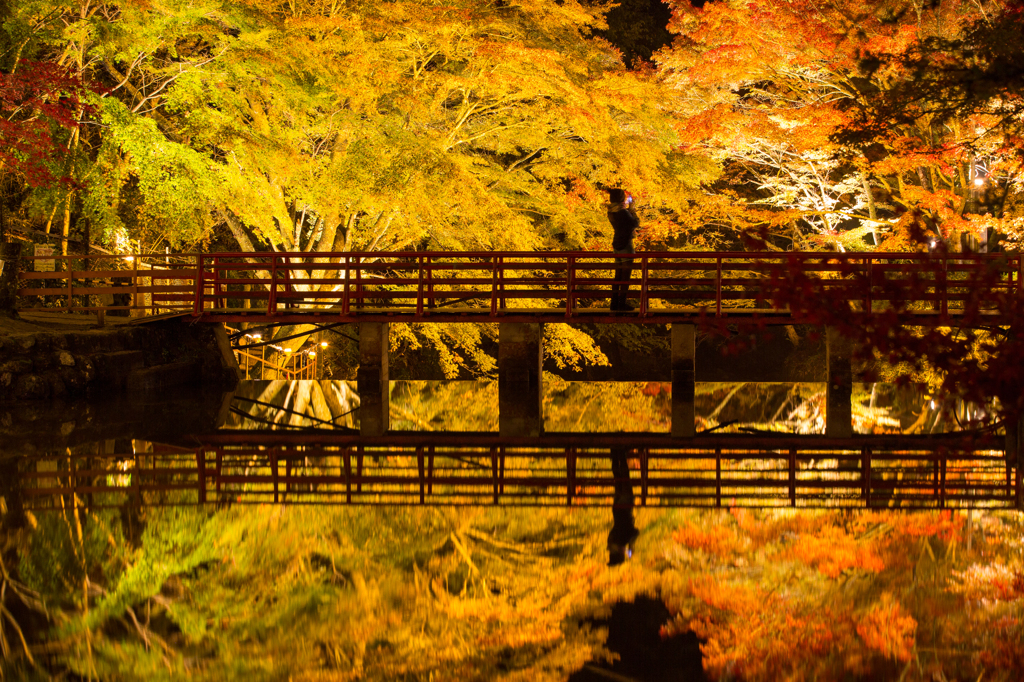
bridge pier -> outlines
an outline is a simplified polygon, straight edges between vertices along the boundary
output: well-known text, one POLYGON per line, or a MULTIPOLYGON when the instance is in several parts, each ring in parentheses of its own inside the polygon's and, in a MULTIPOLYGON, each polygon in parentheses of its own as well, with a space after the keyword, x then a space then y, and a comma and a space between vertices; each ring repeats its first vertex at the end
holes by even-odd
POLYGON ((672 406, 671 433, 673 437, 693 437, 695 433, 695 324, 672 323, 671 328, 671 362, 672 406))
POLYGON ((853 436, 852 419, 852 388, 851 345, 848 339, 842 337, 834 327, 826 327, 827 368, 826 417, 825 435, 831 437, 846 438, 853 436))
POLYGON ((499 389, 499 434, 506 437, 539 436, 543 431, 543 413, 542 406, 543 390, 542 369, 543 327, 542 323, 499 323, 498 361, 499 389))
POLYGON ((388 360, 389 338, 389 323, 365 322, 358 324, 359 336, 360 364, 357 373, 357 385, 360 398, 360 436, 382 436, 389 430, 389 369, 388 360))

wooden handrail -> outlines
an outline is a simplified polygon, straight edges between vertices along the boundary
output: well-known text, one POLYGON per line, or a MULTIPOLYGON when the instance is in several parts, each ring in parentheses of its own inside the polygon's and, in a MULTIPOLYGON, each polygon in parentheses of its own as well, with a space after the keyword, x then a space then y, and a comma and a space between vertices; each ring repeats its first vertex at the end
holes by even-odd
POLYGON ((22 271, 21 310, 30 309, 34 302, 72 312, 127 310, 143 315, 166 311, 191 312, 193 316, 246 321, 274 318, 286 323, 310 316, 350 321, 393 315, 412 322, 550 319, 652 323, 700 317, 722 318, 756 314, 782 324, 798 321, 799 306, 784 302, 796 292, 854 304, 850 312, 865 314, 896 310, 905 317, 947 323, 955 317, 959 325, 976 302, 979 287, 991 295, 983 319, 965 324, 998 324, 1008 313, 1008 300, 1021 292, 1021 254, 835 253, 807 252, 647 252, 635 254, 572 251, 568 252, 426 252, 250 253, 27 256, 21 263, 49 260, 104 267, 50 272, 22 271), (630 295, 641 302, 638 315, 595 318, 610 297, 616 259, 634 261, 630 295), (94 296, 127 295, 128 299, 115 305, 94 296))

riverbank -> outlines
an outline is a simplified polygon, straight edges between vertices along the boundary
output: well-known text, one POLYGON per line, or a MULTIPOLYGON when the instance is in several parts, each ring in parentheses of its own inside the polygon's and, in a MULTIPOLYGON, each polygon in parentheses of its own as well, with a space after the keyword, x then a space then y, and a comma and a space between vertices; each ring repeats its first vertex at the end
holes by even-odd
POLYGON ((201 384, 230 388, 239 380, 239 371, 224 328, 218 324, 193 324, 190 317, 108 319, 102 328, 93 319, 45 311, 25 313, 20 319, 0 318, 0 402, 49 399, 115 393, 138 395, 184 386, 201 384))

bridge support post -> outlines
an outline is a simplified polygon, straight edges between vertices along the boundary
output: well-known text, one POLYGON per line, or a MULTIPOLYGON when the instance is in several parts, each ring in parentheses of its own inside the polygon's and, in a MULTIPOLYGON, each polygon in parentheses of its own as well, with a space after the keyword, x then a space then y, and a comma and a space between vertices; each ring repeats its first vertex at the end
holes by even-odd
POLYGON ((515 437, 524 436, 539 436, 543 431, 543 419, 542 402, 543 392, 542 369, 543 325, 539 323, 499 323, 498 367, 499 381, 499 432, 501 436, 515 437))
POLYGON ((671 436, 676 437, 693 437, 695 433, 695 325, 690 324, 672 323, 671 328, 671 363, 672 405, 671 436))
POLYGON ((360 436, 383 436, 389 429, 389 370, 388 359, 389 337, 389 323, 364 322, 358 324, 359 332, 360 366, 357 372, 357 383, 360 399, 360 436))
POLYGON ((849 340, 841 336, 834 327, 826 327, 827 367, 826 418, 825 435, 829 437, 846 438, 853 436, 852 419, 852 384, 851 347, 849 340))

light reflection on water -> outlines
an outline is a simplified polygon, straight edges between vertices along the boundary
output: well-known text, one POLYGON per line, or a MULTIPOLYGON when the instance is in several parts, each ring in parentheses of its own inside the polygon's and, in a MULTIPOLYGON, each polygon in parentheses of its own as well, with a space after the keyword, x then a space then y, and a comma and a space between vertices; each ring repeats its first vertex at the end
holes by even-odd
MULTIPOLYGON (((663 433, 671 431, 672 391, 671 382, 572 382, 550 376, 544 381, 544 429, 548 432, 597 433, 617 431, 663 433)), ((825 383, 697 383, 695 408, 698 431, 737 432, 771 431, 798 434, 824 434, 825 421, 825 383)), ((224 428, 261 430, 266 429, 328 428, 358 430, 360 421, 358 389, 354 381, 245 381, 237 389, 224 428)), ((390 429, 400 431, 498 432, 498 383, 492 380, 470 381, 394 381, 390 383, 390 429)), ((889 384, 854 384, 853 423, 854 433, 938 433, 962 430, 973 415, 944 403, 919 386, 899 387, 889 384)))

